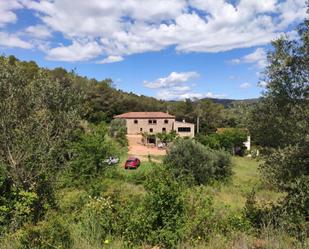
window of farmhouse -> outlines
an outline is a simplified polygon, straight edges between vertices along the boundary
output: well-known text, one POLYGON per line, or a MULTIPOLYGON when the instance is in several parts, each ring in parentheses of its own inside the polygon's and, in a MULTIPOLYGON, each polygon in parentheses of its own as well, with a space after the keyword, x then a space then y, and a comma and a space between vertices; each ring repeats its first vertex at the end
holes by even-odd
POLYGON ((178 132, 191 132, 191 128, 189 127, 178 127, 178 132))
POLYGON ((153 131, 153 129, 151 127, 150 130, 151 134, 153 131))
POLYGON ((168 120, 164 120, 164 123, 167 124, 168 124, 168 120))
POLYGON ((148 120, 148 124, 157 124, 157 120, 148 120))
POLYGON ((163 127, 162 130, 162 132, 166 132, 166 128, 163 127))
POLYGON ((138 120, 134 120, 134 124, 138 124, 138 120))

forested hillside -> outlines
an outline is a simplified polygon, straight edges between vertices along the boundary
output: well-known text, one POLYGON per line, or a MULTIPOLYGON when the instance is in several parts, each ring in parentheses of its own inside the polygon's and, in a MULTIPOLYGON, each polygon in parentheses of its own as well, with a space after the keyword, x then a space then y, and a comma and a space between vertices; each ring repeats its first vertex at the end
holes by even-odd
POLYGON ((196 123, 197 118, 200 117, 201 131, 209 132, 213 131, 217 127, 244 127, 243 117, 244 113, 248 107, 253 105, 259 100, 255 99, 243 100, 221 99, 194 99, 196 100, 187 99, 183 101, 167 101, 159 100, 155 98, 141 95, 141 96, 115 89, 111 79, 107 79, 100 81, 77 75, 74 71, 68 73, 64 68, 46 69, 42 69, 33 61, 20 61, 13 56, 8 56, 11 65, 17 64, 23 68, 24 75, 25 79, 30 79, 34 78, 37 72, 43 70, 50 76, 51 80, 59 80, 63 81, 71 79, 73 87, 78 89, 83 93, 84 101, 84 108, 83 117, 93 123, 110 122, 114 115, 132 111, 159 111, 168 112, 176 116, 180 120, 185 119, 189 122, 196 123))

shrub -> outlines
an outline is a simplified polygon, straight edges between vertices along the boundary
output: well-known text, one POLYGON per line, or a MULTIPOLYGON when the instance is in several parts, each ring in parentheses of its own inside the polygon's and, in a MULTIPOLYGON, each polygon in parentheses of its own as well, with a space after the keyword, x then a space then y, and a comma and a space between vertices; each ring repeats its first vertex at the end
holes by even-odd
POLYGON ((309 142, 305 142, 307 143, 291 146, 285 148, 276 150, 265 157, 265 163, 261 165, 261 170, 263 177, 266 182, 280 190, 289 191, 292 182, 297 178, 304 175, 309 175, 309 155, 308 150, 309 146, 309 142))
POLYGON ((20 235, 19 239, 20 249, 28 249, 32 248, 41 249, 46 249, 63 248, 70 249, 73 245, 73 241, 70 234, 69 230, 67 226, 60 217, 53 215, 46 221, 42 221, 35 226, 32 225, 26 226, 20 231, 20 235))
POLYGON ((291 185, 288 193, 286 197, 279 203, 273 207, 270 213, 270 215, 276 227, 284 227, 286 231, 294 235, 300 239, 303 240, 309 237, 309 225, 308 221, 309 213, 309 176, 303 176, 296 179, 291 185))
POLYGON ((122 146, 126 146, 128 145, 128 141, 126 135, 127 134, 126 121, 123 119, 113 119, 110 124, 109 135, 114 138, 115 138, 118 143, 122 146))
POLYGON ((70 171, 71 175, 77 179, 86 180, 94 177, 101 173, 105 170, 108 165, 105 161, 109 156, 117 156, 118 152, 117 146, 109 136, 108 138, 107 131, 108 131, 106 125, 102 124, 95 126, 91 127, 91 131, 81 134, 78 140, 72 143, 71 148, 72 157, 70 163, 70 171))
POLYGON ((104 241, 109 235, 113 234, 116 223, 116 218, 113 211, 113 206, 112 202, 110 198, 98 197, 90 198, 90 200, 84 207, 80 215, 79 220, 79 225, 81 228, 81 236, 88 241, 90 245, 98 246, 102 246, 104 241))
POLYGON ((241 156, 244 154, 246 147, 245 149, 244 143, 247 139, 247 133, 246 131, 242 129, 232 128, 227 128, 217 133, 213 133, 205 136, 201 135, 197 136, 198 141, 202 143, 204 145, 216 150, 223 149, 231 153, 232 154, 236 154, 241 156))
POLYGON ((163 248, 175 248, 183 235, 183 230, 186 219, 186 206, 183 194, 183 185, 175 180, 172 174, 164 166, 158 166, 155 170, 148 175, 145 185, 147 192, 145 196, 139 199, 133 198, 124 202, 120 208, 118 204, 118 211, 119 209, 117 230, 123 238, 127 246, 141 245, 144 244, 155 246, 159 246, 163 248))
POLYGON ((214 179, 223 179, 231 175, 231 163, 230 156, 226 153, 222 151, 215 151, 211 149, 207 148, 201 144, 190 139, 178 139, 170 148, 164 160, 164 163, 169 166, 172 170, 176 177, 180 177, 188 175, 193 177, 197 184, 205 184, 209 182, 214 179))
POLYGON ((38 182, 38 184, 27 191, 14 185, 12 180, 8 178, 8 177, 4 169, 0 166, 0 235, 5 232, 10 230, 14 230, 18 228, 25 222, 29 222, 33 221, 35 222, 42 216, 49 206, 47 203, 54 205, 52 193, 47 191, 51 188, 43 185, 48 183, 44 180, 42 182, 38 182), (43 199, 51 196, 50 200, 43 199))
POLYGON ((53 187, 50 180, 63 168, 67 159, 67 141, 71 141, 72 132, 77 126, 82 111, 83 91, 78 91, 73 85, 73 76, 65 79, 51 80, 46 70, 38 68, 34 62, 24 63, 0 57, 0 170, 5 171, 6 179, 0 187, 1 196, 5 198, 0 201, 1 210, 8 214, 5 218, 7 223, 13 222, 9 227, 17 229, 23 221, 38 220, 47 206, 53 204, 53 187))

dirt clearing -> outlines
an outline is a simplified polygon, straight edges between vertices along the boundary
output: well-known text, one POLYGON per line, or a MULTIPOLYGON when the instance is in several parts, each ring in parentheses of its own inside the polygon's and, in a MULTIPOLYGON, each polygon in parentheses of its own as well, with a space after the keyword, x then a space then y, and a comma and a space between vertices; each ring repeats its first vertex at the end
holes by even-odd
POLYGON ((129 144, 129 149, 128 154, 134 156, 138 156, 142 157, 139 159, 144 160, 148 160, 147 156, 150 155, 155 155, 153 156, 160 155, 166 155, 166 150, 164 149, 158 149, 157 147, 153 146, 146 146, 142 144, 142 136, 140 135, 127 135, 127 137, 129 144))

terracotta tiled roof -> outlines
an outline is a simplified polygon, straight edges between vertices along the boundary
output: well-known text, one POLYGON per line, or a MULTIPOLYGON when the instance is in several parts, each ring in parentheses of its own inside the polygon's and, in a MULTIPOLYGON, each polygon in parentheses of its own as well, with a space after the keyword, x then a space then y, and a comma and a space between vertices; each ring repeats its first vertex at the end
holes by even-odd
POLYGON ((114 116, 114 118, 122 118, 126 119, 141 118, 174 118, 176 117, 167 113, 161 112, 127 112, 129 113, 125 113, 118 115, 114 116))

